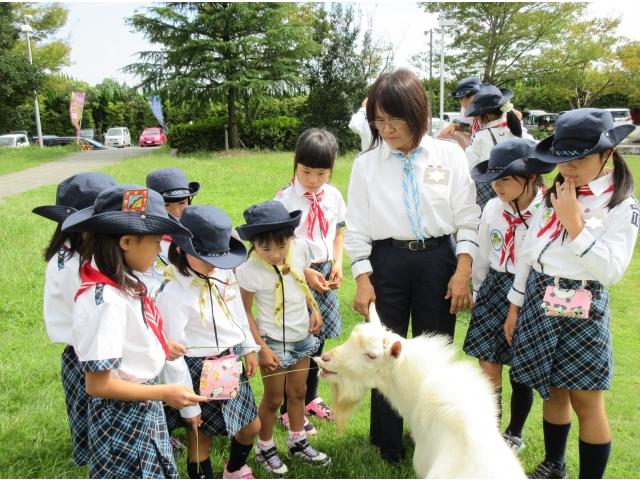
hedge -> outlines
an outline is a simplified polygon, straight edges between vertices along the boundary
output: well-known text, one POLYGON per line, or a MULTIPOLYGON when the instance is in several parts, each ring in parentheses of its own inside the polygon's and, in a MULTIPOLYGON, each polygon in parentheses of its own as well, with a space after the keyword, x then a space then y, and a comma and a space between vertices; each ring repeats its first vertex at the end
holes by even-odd
MULTIPOLYGON (((300 132, 298 119, 290 117, 280 117, 258 120, 248 123, 238 120, 238 131, 240 139, 248 149, 253 149, 279 151, 293 151, 300 132)), ((169 145, 173 148, 177 148, 181 152, 186 153, 201 150, 217 151, 224 150, 225 126, 228 122, 227 118, 223 117, 187 124, 172 125, 167 137, 169 145)))

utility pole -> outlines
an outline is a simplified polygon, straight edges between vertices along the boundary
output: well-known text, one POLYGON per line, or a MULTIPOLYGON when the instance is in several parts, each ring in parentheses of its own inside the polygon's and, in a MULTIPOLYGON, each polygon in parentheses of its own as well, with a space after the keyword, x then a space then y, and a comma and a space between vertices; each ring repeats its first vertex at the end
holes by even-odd
MULTIPOLYGON (((38 142, 40 149, 44 148, 43 144, 41 124, 40 117, 39 107, 36 89, 33 90, 34 96, 34 102, 35 118, 38 137, 38 142)), ((25 23, 21 26, 21 30, 26 33, 26 37, 28 52, 29 63, 33 65, 31 48, 30 43, 30 36, 29 34, 33 31, 32 27, 28 24, 28 20, 34 18, 30 15, 24 15, 24 21, 25 23)))
POLYGON ((425 37, 428 33, 430 38, 429 43, 430 47, 429 52, 429 85, 428 89, 429 101, 428 117, 430 126, 432 127, 431 124, 433 115, 432 111, 433 107, 433 99, 432 78, 433 80, 432 73, 432 55, 433 47, 432 49, 433 37, 433 29, 429 29, 428 31, 424 31, 425 37))
POLYGON ((451 20, 446 20, 444 19, 439 21, 439 25, 441 28, 441 44, 440 75, 440 125, 443 125, 444 119, 443 120, 444 104, 444 54, 445 32, 445 27, 455 25, 455 21, 451 20))

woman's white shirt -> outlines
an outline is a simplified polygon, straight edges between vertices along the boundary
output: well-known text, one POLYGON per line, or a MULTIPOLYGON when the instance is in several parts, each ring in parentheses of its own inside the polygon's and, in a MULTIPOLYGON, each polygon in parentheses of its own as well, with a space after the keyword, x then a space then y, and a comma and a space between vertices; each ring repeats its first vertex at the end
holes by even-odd
MULTIPOLYGON (((371 242, 392 237, 398 240, 416 240, 405 208, 403 166, 402 161, 392 155, 392 150, 386 142, 382 141, 375 149, 363 153, 354 160, 349 187, 344 248, 352 263, 353 276, 371 272, 372 268, 368 258, 371 253, 371 242)), ((474 257, 477 247, 477 232, 481 210, 475 202, 475 185, 470 176, 464 153, 456 143, 424 136, 421 143, 423 149, 418 155, 414 163, 414 168, 419 187, 420 206, 425 238, 431 238, 456 233, 456 255, 467 253, 474 257)))
POLYGON ((522 307, 527 280, 531 267, 547 276, 578 280, 596 280, 608 287, 619 281, 629 265, 632 257, 637 236, 640 210, 636 198, 631 196, 609 211, 605 206, 613 194, 605 191, 613 182, 613 174, 608 174, 589 183, 590 188, 594 195, 578 197, 582 210, 582 216, 585 226, 581 233, 574 239, 564 235, 565 229, 551 242, 550 237, 554 228, 550 228, 538 238, 538 234, 548 221, 554 209, 541 205, 533 219, 529 230, 525 238, 516 270, 516 275, 513 287, 508 296, 511 303, 522 307))

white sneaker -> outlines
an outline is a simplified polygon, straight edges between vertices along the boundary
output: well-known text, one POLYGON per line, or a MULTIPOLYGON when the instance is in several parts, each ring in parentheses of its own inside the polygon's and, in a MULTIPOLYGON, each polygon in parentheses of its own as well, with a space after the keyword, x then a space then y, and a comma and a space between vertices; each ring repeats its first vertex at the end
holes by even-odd
POLYGON ((280 475, 284 475, 288 470, 287 466, 280 460, 279 455, 275 446, 267 450, 261 450, 256 444, 255 451, 255 460, 269 473, 274 473, 280 475))
POLYGON ((316 450, 309 444, 308 439, 304 438, 293 445, 295 446, 289 446, 288 453, 288 458, 296 457, 301 458, 307 462, 319 466, 326 466, 331 462, 331 458, 325 454, 316 450))

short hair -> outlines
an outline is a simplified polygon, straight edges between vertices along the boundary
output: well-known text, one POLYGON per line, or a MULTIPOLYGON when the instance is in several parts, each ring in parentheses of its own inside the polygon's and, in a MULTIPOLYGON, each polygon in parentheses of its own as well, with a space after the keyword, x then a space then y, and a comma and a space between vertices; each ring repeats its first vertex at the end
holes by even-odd
POLYGON ((332 171, 338 154, 338 144, 333 134, 323 129, 311 128, 303 132, 300 136, 296 144, 294 156, 294 176, 297 165, 300 164, 309 168, 328 169, 332 171))
MULTIPOLYGON (((394 72, 381 75, 371 87, 366 108, 366 114, 369 121, 375 120, 376 107, 391 116, 405 121, 412 135, 412 150, 416 149, 420 144, 429 127, 429 103, 424 87, 415 74, 406 69, 399 69, 394 72)), ((372 136, 371 149, 380 143, 381 138, 378 130, 370 125, 372 136)))
POLYGON ((178 246, 172 241, 169 246, 168 251, 168 259, 170 263, 179 271, 179 273, 186 277, 192 276, 196 276, 196 272, 192 269, 189 263, 187 258, 186 253, 183 249, 178 250, 178 246))
POLYGON ((282 244, 291 238, 295 238, 295 227, 290 226, 265 232, 261 232, 254 235, 249 239, 251 245, 247 257, 255 250, 255 246, 267 245, 274 241, 277 244, 282 244))

